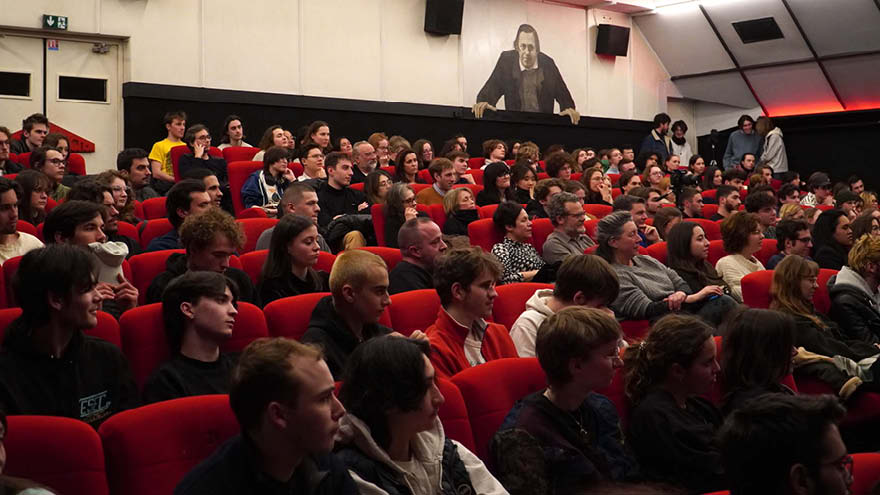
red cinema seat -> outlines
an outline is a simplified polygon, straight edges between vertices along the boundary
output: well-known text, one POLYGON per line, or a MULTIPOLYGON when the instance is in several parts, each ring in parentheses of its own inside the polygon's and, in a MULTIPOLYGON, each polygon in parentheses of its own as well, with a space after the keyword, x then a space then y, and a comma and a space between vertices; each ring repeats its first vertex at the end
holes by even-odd
POLYGON ((250 207, 242 210, 236 214, 235 218, 238 219, 264 218, 268 218, 268 216, 265 211, 265 210, 259 207, 250 207))
POLYGON ((750 273, 745 276, 741 279, 741 283, 743 303, 751 308, 768 309, 772 301, 771 292, 772 280, 774 272, 771 270, 763 270, 750 273))
POLYGON ((701 195, 704 199, 708 199, 715 200, 717 196, 717 191, 716 189, 712 189, 710 190, 702 191, 701 195))
POLYGON ((336 258, 336 255, 327 252, 321 251, 317 262, 313 268, 316 270, 328 272, 328 275, 331 271, 336 258))
POLYGON ((422 169, 424 170, 420 170, 417 174, 417 177, 421 180, 426 184, 433 184, 434 180, 428 169, 422 169))
POLYGON ((487 160, 483 157, 473 157, 468 159, 468 164, 469 168, 474 169, 481 169, 481 167, 485 164, 485 160, 487 160))
POLYGON ((443 427, 446 436, 459 442, 472 452, 475 451, 473 432, 471 428, 466 406, 464 399, 460 391, 455 384, 448 380, 443 378, 438 378, 436 382, 438 389, 445 399, 444 403, 439 408, 438 415, 443 427))
POLYGON ((237 214, 244 209, 244 204, 241 195, 241 190, 248 177, 254 172, 263 168, 263 162, 259 161, 238 161, 228 163, 227 169, 229 180, 229 186, 233 207, 233 211, 237 214))
POLYGON ((388 173, 393 177, 396 176, 396 168, 393 166, 386 166, 382 167, 379 167, 379 169, 388 173))
POLYGON ((616 188, 612 188, 612 199, 615 199, 623 193, 622 189, 620 188, 614 187, 616 188))
POLYGON ((9 455, 3 474, 32 480, 50 487, 54 493, 69 495, 109 495, 109 490, 105 466, 105 456, 100 436, 91 426, 78 420, 62 417, 36 416, 8 416, 8 432, 5 439, 5 447, 9 455))
POLYGON ((880 454, 876 453, 854 453, 852 456, 854 460, 853 467, 853 483, 850 488, 851 493, 856 494, 870 494, 880 479, 880 454))
POLYGON ((228 164, 238 161, 251 161, 256 154, 260 151, 260 148, 254 147, 230 146, 221 150, 223 157, 228 164))
POLYGON ((167 219, 167 211, 165 203, 166 197, 158 197, 156 198, 151 198, 146 200, 142 203, 144 216, 145 220, 162 219, 167 219))
POLYGON ((293 172, 295 177, 297 177, 301 176, 304 172, 304 168, 302 164, 297 162, 289 162, 288 165, 288 169, 292 171, 293 172))
POLYGON ((600 219, 609 214, 613 211, 613 207, 611 206, 600 204, 584 204, 583 207, 584 211, 592 217, 596 219, 600 219))
POLYGON ((270 335, 274 337, 285 337, 299 340, 306 331, 314 308, 323 297, 330 296, 330 292, 321 292, 301 295, 278 299, 266 305, 263 309, 270 335))
POLYGON ((536 358, 505 358, 491 361, 484 364, 463 370, 452 377, 452 381, 459 389, 466 403, 476 449, 474 452, 485 462, 489 462, 488 449, 490 441, 515 402, 546 387, 546 378, 536 358), (487 387, 491 383, 491 393, 487 393, 487 387))
POLYGON ((240 257, 240 261, 242 265, 242 270, 248 275, 255 287, 256 287, 259 282, 259 277, 268 254, 268 250, 258 250, 256 251, 248 252, 240 257))
MULTIPOLYGON (((102 311, 98 311, 97 325, 93 328, 85 330, 84 334, 105 340, 115 345, 121 349, 122 346, 119 325, 113 316, 102 311)), ((22 312, 21 308, 10 308, 0 310, 0 345, 4 341, 6 329, 12 321, 19 317, 22 312)))
POLYGON ((542 180, 550 178, 549 174, 548 174, 545 172, 541 172, 537 174, 537 178, 539 181, 542 180))
POLYGON ((24 220, 19 219, 16 223, 16 231, 30 234, 37 237, 37 231, 36 227, 32 224, 24 220))
POLYGON ((136 226, 127 222, 122 221, 118 221, 118 234, 128 237, 133 240, 140 244, 140 238, 138 230, 136 226))
POLYGON ((658 242, 647 247, 646 250, 648 255, 654 258, 660 262, 665 265, 668 257, 667 250, 667 242, 658 242))
POLYGON ((774 239, 763 239, 761 248, 755 255, 756 258, 761 261, 762 265, 766 266, 769 261, 771 257, 778 253, 777 245, 777 241, 774 239))
POLYGON ((455 188, 467 188, 471 190, 475 198, 478 193, 483 190, 483 186, 482 185, 478 183, 479 184, 459 184, 452 187, 455 188))
POLYGON ((709 219, 717 213, 719 205, 715 204, 703 204, 701 215, 706 219, 709 219))
POLYGON ((8 304, 9 293, 12 293, 12 288, 6 278, 5 271, 4 269, 4 273, 0 276, 0 309, 9 307, 8 304))
POLYGON ((538 218, 532 221, 532 237, 529 242, 535 247, 539 254, 539 255, 543 255, 543 244, 554 230, 554 227, 549 219, 545 218, 538 218))
POLYGON ((21 154, 15 155, 16 162, 20 165, 25 168, 30 168, 29 158, 31 153, 30 152, 26 152, 21 154))
POLYGON ((399 249, 386 247, 367 246, 358 248, 357 249, 368 251, 381 257, 385 261, 389 273, 402 259, 402 255, 399 249))
POLYGON ((824 212, 835 208, 834 207, 833 205, 828 205, 820 204, 815 207, 824 212))
POLYGON ((51 198, 48 198, 47 201, 46 210, 47 214, 53 210, 58 204, 58 202, 57 202, 51 198))
POLYGON ((478 208, 478 219, 492 219, 493 216, 499 205, 497 204, 491 204, 479 207, 478 208))
POLYGON ((683 221, 700 224, 706 236, 709 241, 722 240, 721 234, 720 223, 703 218, 704 219, 694 218, 688 218, 683 221))
POLYGON ((527 282, 529 283, 515 283, 496 286, 497 295, 498 294, 493 306, 493 321, 503 325, 510 330, 518 317, 525 311, 527 301, 537 290, 544 289, 553 289, 554 285, 550 284, 527 282))
POLYGON ((175 487, 190 470, 213 453, 219 446, 239 432, 239 426, 230 407, 227 395, 209 395, 182 398, 153 404, 116 414, 101 425, 99 432, 105 450, 109 484, 115 494, 138 495, 172 494, 175 487))
POLYGON ((154 238, 164 235, 171 231, 173 227, 170 221, 166 218, 159 218, 143 222, 139 227, 140 243, 142 248, 146 249, 154 238))
POLYGON ((351 184, 350 186, 353 190, 357 190, 362 192, 364 191, 365 183, 366 182, 363 182, 359 183, 351 184))
POLYGON ((584 224, 586 230, 586 234, 595 241, 596 239, 597 228, 599 220, 597 218, 592 220, 587 220, 584 224))
POLYGON ((491 218, 486 218, 473 221, 468 225, 468 235, 471 245, 478 246, 487 252, 491 252, 492 247, 503 239, 503 236, 497 228, 491 218))
POLYGON ((436 204, 428 206, 428 213, 432 220, 442 229, 445 224, 447 216, 445 212, 442 204, 436 204))
POLYGON ((81 176, 86 175, 86 162, 83 156, 77 153, 70 153, 67 159, 67 163, 66 167, 68 172, 81 176))
POLYGON ((419 192, 432 186, 428 184, 423 184, 413 183, 415 184, 410 184, 416 194, 420 193, 419 192))
POLYGON ((391 304, 387 310, 394 330, 406 336, 410 335, 413 331, 418 330, 424 331, 435 322, 441 305, 439 297, 435 289, 420 289, 391 295, 391 304))
POLYGON ((626 340, 629 342, 643 341, 650 329, 650 320, 625 320, 620 322, 622 331, 626 340))
POLYGON ((470 171, 470 175, 474 178, 474 182, 478 185, 482 186, 483 184, 484 170, 480 169, 473 169, 470 171))
POLYGON ((714 267, 718 260, 728 254, 724 249, 723 245, 723 241, 719 240, 710 241, 709 252, 707 259, 708 262, 714 267))
MULTIPOLYGON (((841 422, 841 428, 862 427, 869 425, 873 427, 880 419, 880 393, 866 392, 857 392, 846 401, 847 414, 841 422)), ((829 384, 809 375, 801 374, 795 377, 798 393, 815 395, 820 394, 837 395, 836 391, 829 384)))
POLYGON ((143 205, 143 203, 139 201, 135 200, 134 201, 134 214, 136 218, 141 219, 145 219, 145 215, 143 205))
POLYGON ((165 271, 167 258, 174 253, 185 253, 184 249, 175 249, 173 250, 166 250, 143 253, 132 257, 128 260, 131 267, 132 275, 131 281, 139 291, 139 304, 145 304, 146 300, 146 293, 149 286, 153 279, 159 274, 165 271))
POLYGON ((620 175, 621 174, 608 173, 607 176, 610 180, 612 184, 613 185, 617 185, 619 181, 620 175))
POLYGON ((278 219, 274 218, 251 218, 249 219, 240 219, 235 221, 242 227, 242 229, 245 234, 245 243, 239 252, 242 254, 248 253, 254 250, 259 236, 266 230, 273 227, 278 223, 278 219))
POLYGON ((831 303, 830 296, 827 285, 829 279, 838 273, 838 270, 826 269, 820 269, 817 279, 818 287, 814 294, 813 301, 815 307, 817 311, 823 314, 829 314, 831 303))

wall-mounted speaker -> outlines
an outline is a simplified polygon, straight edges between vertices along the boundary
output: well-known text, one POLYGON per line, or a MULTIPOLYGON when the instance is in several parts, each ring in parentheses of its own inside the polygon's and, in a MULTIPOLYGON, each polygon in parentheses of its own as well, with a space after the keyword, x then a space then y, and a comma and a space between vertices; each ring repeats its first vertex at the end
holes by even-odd
POLYGON ((426 0, 426 7, 424 31, 429 33, 442 35, 457 34, 461 35, 461 30, 464 0, 426 0))
POLYGON ((630 28, 606 24, 599 24, 596 45, 596 53, 600 55, 627 56, 630 28))

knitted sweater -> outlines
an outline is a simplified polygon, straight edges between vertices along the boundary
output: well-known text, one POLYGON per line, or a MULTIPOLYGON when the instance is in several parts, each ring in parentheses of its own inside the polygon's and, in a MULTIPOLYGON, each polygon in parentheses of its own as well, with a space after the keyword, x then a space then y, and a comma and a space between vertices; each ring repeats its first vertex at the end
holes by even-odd
POLYGON ((716 271, 720 275, 730 288, 732 297, 738 302, 742 303, 742 291, 741 282, 742 278, 750 273, 763 270, 765 269, 761 262, 755 257, 748 259, 739 254, 733 254, 722 257, 716 264, 716 271))
POLYGON ((618 275, 620 283, 620 290, 617 298, 611 306, 618 318, 637 320, 654 318, 668 312, 668 304, 663 300, 674 292, 682 291, 688 294, 693 293, 687 283, 674 271, 650 256, 638 255, 632 259, 632 265, 623 265, 616 262, 612 265, 618 275))

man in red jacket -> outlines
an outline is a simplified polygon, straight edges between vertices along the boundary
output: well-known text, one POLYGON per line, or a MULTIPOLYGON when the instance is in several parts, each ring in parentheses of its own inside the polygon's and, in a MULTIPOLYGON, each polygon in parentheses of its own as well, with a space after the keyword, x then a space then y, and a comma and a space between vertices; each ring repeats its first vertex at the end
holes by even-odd
POLYGON ((485 318, 491 317, 494 300, 497 296, 495 286, 502 273, 502 267, 495 257, 479 248, 449 250, 435 261, 434 283, 442 305, 436 321, 426 332, 433 351, 430 357, 434 368, 440 376, 449 377, 462 370, 495 359, 518 356, 508 331, 503 325, 486 322, 485 318))

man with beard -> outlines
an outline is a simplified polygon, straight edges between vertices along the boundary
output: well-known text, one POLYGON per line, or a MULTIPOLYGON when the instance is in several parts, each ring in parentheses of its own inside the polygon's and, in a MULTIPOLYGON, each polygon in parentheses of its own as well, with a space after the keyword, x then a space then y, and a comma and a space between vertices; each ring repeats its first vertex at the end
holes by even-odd
POLYGON ((354 163, 353 174, 351 180, 351 184, 366 182, 367 175, 377 168, 377 154, 375 149, 368 141, 361 141, 354 144, 352 151, 352 159, 354 163))
POLYGON ((665 113, 658 113, 653 120, 653 129, 642 141, 639 153, 652 152, 657 154, 660 162, 665 163, 670 154, 671 140, 667 134, 669 130, 671 119, 669 115, 665 113))
POLYGON ((34 249, 43 247, 43 243, 32 235, 22 232, 16 232, 19 198, 22 194, 21 186, 17 183, 4 178, 0 177, 0 264, 13 257, 21 256, 34 249))
POLYGON ((723 166, 726 171, 735 168, 740 162, 741 158, 747 153, 756 155, 762 138, 754 131, 754 120, 748 115, 742 115, 738 121, 738 129, 731 134, 723 157, 723 166))

